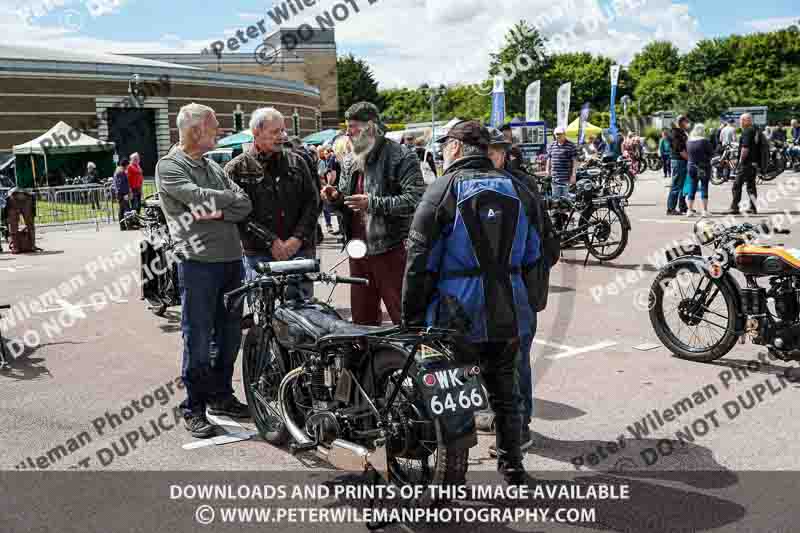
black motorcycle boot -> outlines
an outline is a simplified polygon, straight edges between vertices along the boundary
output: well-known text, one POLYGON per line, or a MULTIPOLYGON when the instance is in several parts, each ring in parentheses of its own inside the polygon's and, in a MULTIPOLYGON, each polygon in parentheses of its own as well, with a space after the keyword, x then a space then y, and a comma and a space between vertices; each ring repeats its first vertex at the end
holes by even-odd
POLYGON ((508 484, 513 485, 527 484, 529 480, 522 461, 521 443, 522 415, 516 414, 503 416, 498 415, 496 419, 496 448, 498 463, 498 470, 508 484))

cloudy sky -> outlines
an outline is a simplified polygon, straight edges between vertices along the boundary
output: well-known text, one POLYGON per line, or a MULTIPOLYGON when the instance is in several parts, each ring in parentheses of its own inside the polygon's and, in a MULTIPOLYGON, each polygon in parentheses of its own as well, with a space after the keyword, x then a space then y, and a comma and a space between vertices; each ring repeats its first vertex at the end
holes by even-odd
MULTIPOLYGON (((781 28, 800 18, 795 0, 770 0, 764 3, 747 0, 564 0, 345 0, 307 0, 317 4, 291 17, 290 26, 307 22, 316 27, 315 17, 341 3, 348 8, 337 8, 342 21, 336 27, 339 53, 352 53, 369 61, 382 87, 415 86, 424 83, 476 82, 485 79, 490 53, 499 49, 507 29, 522 18, 538 26, 558 50, 589 51, 611 56, 624 64, 650 40, 667 39, 686 52, 698 39, 781 28)), ((213 41, 230 37, 263 19, 269 31, 277 26, 267 14, 276 5, 303 0, 235 0, 229 3, 149 0, 0 0, 0 32, 3 44, 22 44, 77 50, 134 53, 199 52, 213 41)), ((256 48, 254 39, 239 50, 247 52, 256 48)))

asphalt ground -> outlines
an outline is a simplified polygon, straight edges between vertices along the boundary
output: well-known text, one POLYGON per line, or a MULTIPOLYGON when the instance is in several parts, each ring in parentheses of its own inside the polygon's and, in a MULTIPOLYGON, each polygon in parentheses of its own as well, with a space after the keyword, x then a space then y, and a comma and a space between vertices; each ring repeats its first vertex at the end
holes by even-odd
MULTIPOLYGON (((693 471, 794 470, 800 469, 800 456, 788 452, 800 430, 795 404, 800 396, 799 385, 777 379, 791 363, 758 361, 759 346, 739 343, 727 357, 707 365, 673 358, 654 335, 645 307, 647 290, 656 273, 650 260, 691 233, 693 218, 665 216, 667 190, 659 172, 641 174, 627 210, 632 226, 629 244, 621 258, 602 264, 590 258, 584 267, 585 251, 567 250, 551 275, 551 295, 547 310, 539 315, 538 331, 531 355, 535 370, 535 445, 526 453, 525 464, 531 470, 623 471, 641 481, 700 487, 693 471), (750 399, 757 389, 761 400, 736 414, 731 404, 750 399)), ((305 455, 293 456, 256 438, 223 444, 196 441, 175 421, 174 410, 183 394, 174 384, 179 373, 181 345, 179 308, 170 309, 165 318, 155 317, 140 299, 135 283, 126 290, 118 282, 138 273, 138 257, 120 251, 140 238, 139 234, 106 227, 40 232, 39 245, 47 251, 38 255, 0 255, 1 304, 28 301, 78 276, 83 282, 70 296, 25 318, 3 334, 12 339, 34 340, 35 331, 40 341, 15 352, 10 371, 0 374, 1 469, 32 469, 59 470, 80 467, 96 470, 291 471, 314 472, 329 467, 305 455), (69 327, 54 328, 52 319, 65 313, 69 327), (133 433, 140 433, 134 447, 129 444, 133 433), (108 289, 106 298, 95 296, 108 289)), ((800 175, 786 173, 770 184, 759 185, 760 195, 771 200, 765 216, 783 215, 786 226, 800 230, 800 175)), ((470 451, 470 471, 493 470, 496 462, 487 453, 494 436, 481 433, 478 446, 470 451)), ((731 183, 711 187, 711 211, 719 213, 729 207, 731 183)), ((330 238, 319 250, 323 265, 328 269, 344 257, 330 238)), ((348 312, 348 287, 338 287, 332 296, 336 307, 348 312)), ((224 426, 228 433, 247 436, 255 427, 248 422, 224 426)), ((244 399, 238 362, 234 383, 239 399, 244 399)), ((784 237, 787 245, 800 248, 800 234, 784 237)), ((316 296, 327 297, 328 291, 318 286, 316 296)), ((346 262, 337 271, 346 275, 346 262)), ((763 216, 738 219, 761 220, 763 216)))

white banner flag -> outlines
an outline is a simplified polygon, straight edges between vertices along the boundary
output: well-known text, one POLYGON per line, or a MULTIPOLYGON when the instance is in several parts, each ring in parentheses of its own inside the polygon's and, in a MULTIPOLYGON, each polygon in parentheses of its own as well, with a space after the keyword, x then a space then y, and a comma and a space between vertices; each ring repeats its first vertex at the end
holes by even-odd
POLYGON ((611 82, 612 86, 616 86, 618 85, 618 81, 620 69, 620 65, 614 65, 612 66, 611 67, 611 82))
POLYGON ((568 117, 570 105, 571 89, 571 83, 568 82, 559 87, 557 95, 557 127, 561 127, 566 128, 568 125, 568 117))
POLYGON ((540 120, 540 94, 541 82, 538 80, 533 82, 527 87, 526 94, 526 121, 531 122, 540 120))

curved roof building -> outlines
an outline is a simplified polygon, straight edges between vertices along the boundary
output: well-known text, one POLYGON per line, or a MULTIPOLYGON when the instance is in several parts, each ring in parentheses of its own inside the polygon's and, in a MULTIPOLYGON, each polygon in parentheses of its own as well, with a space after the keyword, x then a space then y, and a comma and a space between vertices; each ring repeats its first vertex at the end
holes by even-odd
POLYGON ((144 58, 92 52, 0 44, 0 153, 10 153, 14 145, 22 144, 46 132, 60 120, 94 137, 115 142, 120 157, 136 152, 142 154, 145 174, 152 175, 154 164, 178 138, 175 122, 179 107, 191 102, 202 103, 215 109, 220 123, 220 138, 234 131, 235 115, 241 115, 245 128, 252 110, 266 106, 275 107, 285 115, 287 129, 292 132, 297 122, 300 136, 319 131, 321 122, 319 89, 299 82, 254 75, 218 72, 144 58))

